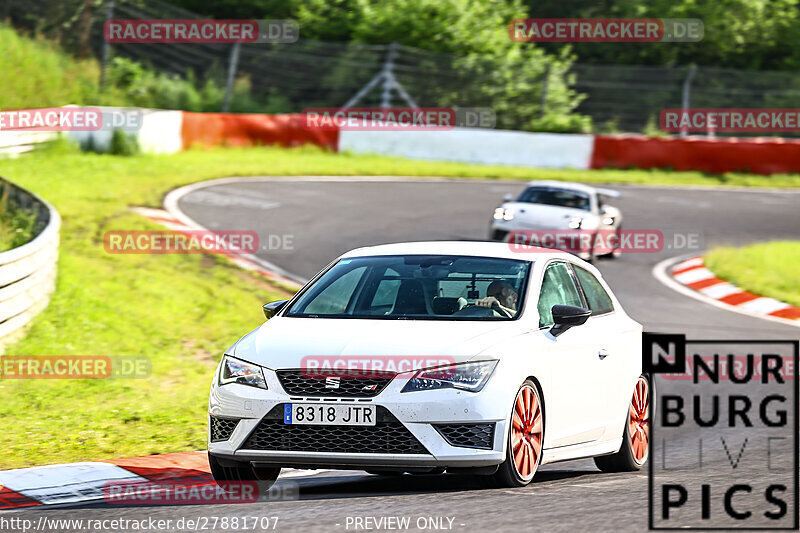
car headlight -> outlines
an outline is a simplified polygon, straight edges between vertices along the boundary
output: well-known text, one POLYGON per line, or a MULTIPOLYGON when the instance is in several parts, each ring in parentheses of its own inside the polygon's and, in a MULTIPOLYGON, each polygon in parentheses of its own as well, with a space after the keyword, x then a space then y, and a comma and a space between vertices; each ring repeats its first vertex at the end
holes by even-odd
POLYGON ((454 388, 474 392, 479 392, 489 380, 497 364, 497 359, 492 361, 472 362, 420 370, 410 379, 401 392, 454 388))
POLYGON ((503 220, 508 221, 513 220, 514 216, 514 210, 509 208, 497 207, 494 212, 493 217, 496 220, 503 220))
POLYGON ((223 360, 219 378, 219 384, 223 385, 231 383, 237 383, 256 387, 264 389, 268 389, 263 372, 262 367, 225 355, 223 360))
POLYGON ((569 220, 568 227, 572 229, 580 229, 583 222, 583 218, 581 217, 575 216, 577 217, 573 217, 569 220))

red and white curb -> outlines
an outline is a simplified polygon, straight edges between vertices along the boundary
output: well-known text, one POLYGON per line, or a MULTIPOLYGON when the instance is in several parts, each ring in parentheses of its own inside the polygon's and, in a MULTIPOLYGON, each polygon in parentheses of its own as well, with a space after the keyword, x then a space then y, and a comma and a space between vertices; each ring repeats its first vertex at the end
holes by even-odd
MULTIPOLYGON (((284 271, 280 268, 252 254, 246 254, 219 252, 234 263, 244 269, 257 272, 274 281, 278 282, 295 289, 299 289, 303 283, 294 276, 284 271)), ((201 231, 214 232, 195 223, 186 217, 177 217, 164 210, 142 207, 134 207, 133 211, 173 231, 185 233, 192 231, 201 231)))
POLYGON ((110 483, 163 482, 190 487, 200 487, 214 484, 210 471, 206 452, 185 452, 107 461, 98 461, 44 466, 0 471, 0 510, 46 505, 71 504, 102 500, 104 488, 110 483))
POLYGON ((678 260, 670 259, 656 265, 653 272, 656 278, 680 292, 719 307, 745 314, 796 326, 800 326, 800 308, 772 298, 755 295, 719 278, 705 266, 702 255, 678 260))
MULTIPOLYGON (((161 485, 198 489, 215 485, 205 451, 163 454, 123 459, 52 465, 0 471, 0 510, 10 510, 30 507, 75 504, 102 501, 110 486, 135 486, 141 484, 157 487, 161 485)), ((312 471, 292 469, 282 469, 280 479, 307 477, 330 471, 326 469, 312 471)))

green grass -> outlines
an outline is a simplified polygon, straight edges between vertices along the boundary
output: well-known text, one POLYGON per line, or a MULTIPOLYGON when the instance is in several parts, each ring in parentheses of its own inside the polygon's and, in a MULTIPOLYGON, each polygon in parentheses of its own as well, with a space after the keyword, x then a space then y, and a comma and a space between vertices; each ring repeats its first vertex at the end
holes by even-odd
POLYGON ((800 186, 798 175, 773 178, 736 175, 711 177, 696 173, 607 170, 585 172, 475 166, 328 153, 310 148, 287 150, 268 148, 191 151, 169 156, 140 155, 129 157, 76 153, 61 147, 10 160, 0 160, 0 175, 32 190, 54 204, 64 217, 57 289, 48 308, 35 319, 25 338, 7 350, 8 355, 138 355, 152 358, 153 376, 143 380, 0 380, 0 427, 5 438, 0 468, 201 449, 204 445, 207 393, 212 371, 223 350, 244 333, 262 323, 261 304, 287 292, 216 257, 193 255, 113 255, 103 252, 102 237, 107 230, 157 229, 155 225, 128 210, 131 205, 160 207, 164 194, 177 186, 230 175, 393 175, 483 177, 526 180, 544 178, 570 179, 591 182, 800 186))
POLYGON ((58 106, 69 104, 81 104, 88 105, 101 103, 98 94, 99 66, 95 60, 78 60, 60 50, 53 44, 43 39, 33 39, 22 36, 6 25, 0 25, 0 48, 3 52, 0 56, 0 71, 6 73, 0 93, 3 103, 3 110, 8 108, 58 106))
POLYGON ((770 297, 800 307, 800 268, 800 241, 773 241, 738 248, 728 247, 718 247, 711 250, 705 257, 705 263, 718 277, 734 284, 743 289, 758 295, 770 297))
POLYGON ((12 188, 4 182, 0 184, 0 252, 5 251, 23 245, 32 239, 35 231, 37 219, 37 214, 35 210, 21 206, 11 199, 10 193, 12 188))

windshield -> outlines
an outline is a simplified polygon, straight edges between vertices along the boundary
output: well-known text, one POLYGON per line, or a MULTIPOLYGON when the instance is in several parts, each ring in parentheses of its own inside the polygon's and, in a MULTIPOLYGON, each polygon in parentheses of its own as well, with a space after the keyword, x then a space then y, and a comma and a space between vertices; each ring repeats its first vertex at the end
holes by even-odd
POLYGON ((586 210, 590 210, 590 198, 588 194, 578 191, 549 188, 531 187, 523 191, 517 202, 522 202, 558 206, 586 210))
POLYGON ((393 319, 411 318, 433 320, 511 320, 519 316, 530 265, 529 261, 466 256, 411 255, 347 258, 340 260, 304 291, 287 311, 286 316, 307 317, 393 319))

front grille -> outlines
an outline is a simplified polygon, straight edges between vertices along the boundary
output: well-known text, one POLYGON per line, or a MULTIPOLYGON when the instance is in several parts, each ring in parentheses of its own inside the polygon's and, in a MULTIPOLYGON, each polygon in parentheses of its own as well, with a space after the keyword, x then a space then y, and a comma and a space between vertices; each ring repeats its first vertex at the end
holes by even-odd
POLYGON ((451 446, 484 449, 493 449, 495 423, 482 423, 480 424, 434 424, 434 427, 451 446))
POLYGON ((220 418, 212 416, 210 418, 210 427, 211 441, 214 442, 224 441, 228 440, 231 436, 239 421, 239 419, 225 418, 220 418))
POLYGON ((376 407, 376 426, 351 426, 295 425, 283 423, 283 404, 279 404, 267 414, 243 445, 241 449, 318 452, 364 453, 419 454, 429 453, 425 448, 402 423, 397 420, 388 410, 381 406, 376 407))
POLYGON ((350 371, 343 373, 332 371, 325 373, 315 370, 292 369, 290 370, 278 370, 277 374, 280 382, 285 391, 290 395, 328 397, 372 397, 378 395, 396 375, 395 373, 370 371, 362 377, 350 371), (335 384, 339 388, 331 388, 335 384), (339 378, 331 380, 326 378, 339 378))

